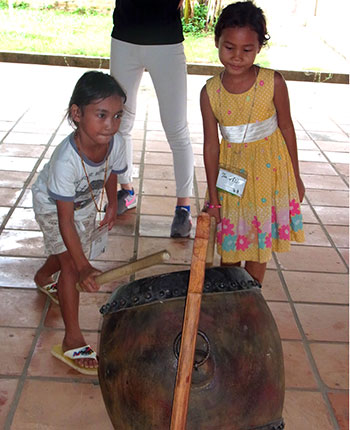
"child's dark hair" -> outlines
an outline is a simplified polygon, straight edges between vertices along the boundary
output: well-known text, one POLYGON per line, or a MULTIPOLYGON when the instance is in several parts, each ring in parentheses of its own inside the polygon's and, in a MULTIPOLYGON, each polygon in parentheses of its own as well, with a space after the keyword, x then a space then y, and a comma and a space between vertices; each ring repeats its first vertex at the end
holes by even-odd
POLYGON ((232 3, 224 8, 219 18, 215 27, 215 40, 218 41, 222 33, 225 28, 242 27, 249 27, 258 34, 258 38, 260 46, 266 45, 270 37, 267 33, 266 20, 262 9, 258 7, 251 1, 242 1, 240 2, 232 3))
POLYGON ((68 120, 73 126, 74 122, 71 116, 71 108, 73 104, 77 105, 82 111, 87 105, 96 101, 105 99, 113 95, 117 95, 121 97, 124 104, 126 101, 126 94, 114 77, 108 74, 98 71, 89 71, 82 75, 76 84, 69 103, 67 115, 68 116, 68 120))

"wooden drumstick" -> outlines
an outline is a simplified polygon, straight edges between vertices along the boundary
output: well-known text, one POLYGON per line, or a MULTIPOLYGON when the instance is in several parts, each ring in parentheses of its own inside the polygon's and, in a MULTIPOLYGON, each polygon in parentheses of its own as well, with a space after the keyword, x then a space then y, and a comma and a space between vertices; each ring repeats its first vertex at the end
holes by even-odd
POLYGON ((210 216, 206 213, 202 212, 197 219, 196 237, 194 241, 189 283, 185 309, 180 351, 178 362, 177 374, 174 395, 170 430, 185 430, 187 417, 188 405, 194 359, 196 342, 200 312, 202 293, 205 276, 205 265, 209 238, 210 222, 210 216))
MULTIPOLYGON (((120 266, 98 275, 95 279, 98 285, 102 285, 116 280, 117 279, 134 273, 138 271, 149 267, 154 265, 163 263, 170 259, 170 254, 166 249, 137 260, 133 262, 120 266)), ((83 291, 79 283, 77 283, 76 288, 79 292, 83 291)))
POLYGON ((213 266, 214 260, 215 243, 217 226, 216 218, 211 216, 210 221, 210 228, 208 245, 206 257, 206 267, 210 267, 213 266))

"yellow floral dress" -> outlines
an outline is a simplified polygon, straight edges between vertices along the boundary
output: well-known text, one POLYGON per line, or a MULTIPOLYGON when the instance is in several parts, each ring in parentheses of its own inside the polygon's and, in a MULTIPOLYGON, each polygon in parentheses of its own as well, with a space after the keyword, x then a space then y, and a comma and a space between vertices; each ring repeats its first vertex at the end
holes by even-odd
POLYGON ((267 262, 271 257, 272 251, 279 252, 290 251, 290 241, 304 242, 303 224, 299 198, 293 169, 288 149, 277 123, 276 111, 273 100, 274 92, 274 70, 260 68, 254 85, 246 92, 239 94, 233 94, 226 91, 221 82, 221 76, 217 75, 207 81, 206 87, 212 110, 218 121, 223 137, 220 146, 220 167, 243 174, 247 179, 242 198, 218 189, 221 208, 221 224, 218 228, 217 238, 218 250, 223 263, 234 263, 240 261, 248 261, 267 262), (258 139, 251 141, 254 136, 246 126, 253 123, 252 129, 259 128, 258 139), (234 141, 237 126, 240 126, 241 134, 238 140, 234 141))

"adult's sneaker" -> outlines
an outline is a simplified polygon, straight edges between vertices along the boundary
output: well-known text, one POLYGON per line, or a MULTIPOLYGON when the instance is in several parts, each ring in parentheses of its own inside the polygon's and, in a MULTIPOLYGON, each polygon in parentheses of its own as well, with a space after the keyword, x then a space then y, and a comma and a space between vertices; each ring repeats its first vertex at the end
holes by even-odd
POLYGON ((137 203, 135 191, 132 195, 126 190, 122 189, 117 192, 117 206, 118 204, 117 211, 117 215, 121 215, 122 214, 128 210, 133 208, 136 207, 137 203))
POLYGON ((192 225, 192 220, 190 212, 186 209, 182 207, 178 207, 180 208, 176 208, 174 218, 171 227, 171 237, 176 238, 186 238, 190 236, 192 225))

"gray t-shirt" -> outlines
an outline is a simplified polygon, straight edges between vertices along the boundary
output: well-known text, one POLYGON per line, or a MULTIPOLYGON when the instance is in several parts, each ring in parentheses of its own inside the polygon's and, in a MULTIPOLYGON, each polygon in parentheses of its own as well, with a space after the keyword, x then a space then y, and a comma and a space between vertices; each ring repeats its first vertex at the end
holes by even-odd
POLYGON ((56 202, 57 200, 74 202, 74 220, 79 221, 89 216, 92 212, 96 210, 92 197, 92 192, 97 205, 99 205, 100 195, 103 187, 105 174, 106 160, 108 156, 108 162, 106 180, 109 178, 110 174, 119 174, 123 173, 127 170, 126 151, 124 139, 119 133, 115 135, 109 144, 108 154, 105 159, 98 163, 94 163, 82 154, 87 175, 88 175, 90 186, 87 180, 78 150, 74 140, 74 132, 63 140, 57 147, 53 153, 48 163, 44 166, 32 188, 33 198, 33 206, 35 213, 43 214, 52 213, 57 211, 56 202))

